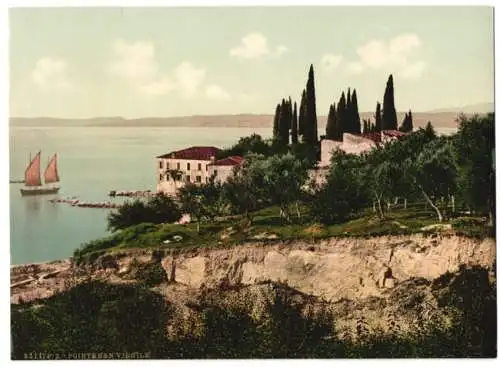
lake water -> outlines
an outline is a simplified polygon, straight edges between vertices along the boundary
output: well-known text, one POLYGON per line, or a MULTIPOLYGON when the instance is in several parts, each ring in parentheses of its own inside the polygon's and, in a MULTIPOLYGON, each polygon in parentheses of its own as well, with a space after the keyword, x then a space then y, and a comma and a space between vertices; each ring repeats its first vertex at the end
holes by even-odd
MULTIPOLYGON (((42 150, 42 170, 44 170, 50 156, 55 152, 59 154, 58 168, 61 179, 59 197, 63 198, 76 196, 79 200, 90 201, 100 201, 109 200, 107 194, 111 189, 122 190, 155 190, 156 168, 155 156, 194 145, 205 145, 221 147, 230 146, 242 136, 246 136, 255 132, 267 138, 272 132, 271 128, 254 129, 246 128, 158 128, 76 127, 10 127, 10 179, 22 179, 30 157, 30 151, 33 157, 38 150, 42 150)), ((110 210, 72 207, 68 204, 48 202, 53 196, 22 197, 19 190, 24 184, 10 184, 11 256, 11 264, 17 264, 55 260, 69 257, 80 244, 106 235, 106 216, 110 210)))
MULTIPOLYGON (((248 128, 191 128, 87 127, 10 127, 10 179, 22 179, 30 157, 30 151, 33 157, 38 150, 42 150, 42 169, 44 169, 49 157, 55 152, 59 153, 58 167, 61 180, 61 189, 58 196, 63 198, 76 196, 79 200, 90 201, 100 201, 109 200, 107 194, 111 189, 122 190, 155 190, 155 156, 194 145, 211 145, 219 147, 228 147, 234 143, 242 136, 247 136, 254 132, 268 138, 272 132, 271 128, 252 129, 248 128)), ((48 202, 53 196, 21 197, 19 190, 23 184, 10 184, 11 248, 11 264, 17 264, 55 260, 69 257, 80 244, 106 235, 106 216, 110 210, 72 207, 68 204, 48 202)), ((440 133, 450 133, 455 129, 443 129, 440 133)))

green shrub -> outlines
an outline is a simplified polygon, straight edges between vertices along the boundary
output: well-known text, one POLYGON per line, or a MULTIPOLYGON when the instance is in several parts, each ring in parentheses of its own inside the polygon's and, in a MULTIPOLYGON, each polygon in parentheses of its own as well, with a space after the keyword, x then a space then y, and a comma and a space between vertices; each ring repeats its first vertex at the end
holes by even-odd
POLYGON ((108 228, 113 231, 115 231, 143 223, 153 223, 157 224, 162 223, 172 223, 177 221, 181 218, 182 214, 176 202, 169 196, 162 194, 158 194, 148 199, 147 202, 138 199, 134 201, 125 203, 118 209, 109 213, 108 218, 108 228))
POLYGON ((18 306, 13 306, 11 312, 11 326, 12 342, 11 355, 12 359, 26 359, 25 355, 33 352, 58 354, 63 357, 74 353, 125 352, 135 352, 150 353, 151 359, 165 354, 164 350, 168 344, 164 328, 167 317, 170 313, 170 307, 161 296, 138 285, 113 285, 95 281, 78 285, 65 292, 60 293, 42 302, 40 307, 33 307, 33 302, 18 306))
POLYGON ((168 281, 168 276, 161 264, 161 263, 155 262, 144 264, 139 266, 135 273, 135 279, 141 282, 148 287, 151 287, 162 283, 168 281))

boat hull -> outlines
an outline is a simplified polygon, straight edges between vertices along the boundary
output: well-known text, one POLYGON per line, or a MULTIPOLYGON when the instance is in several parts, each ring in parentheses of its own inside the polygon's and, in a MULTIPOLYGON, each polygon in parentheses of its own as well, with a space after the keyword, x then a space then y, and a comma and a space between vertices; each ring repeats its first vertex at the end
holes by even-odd
POLYGON ((20 191, 22 196, 31 196, 44 195, 57 194, 59 190, 59 187, 48 187, 46 188, 39 188, 29 189, 21 188, 20 191))

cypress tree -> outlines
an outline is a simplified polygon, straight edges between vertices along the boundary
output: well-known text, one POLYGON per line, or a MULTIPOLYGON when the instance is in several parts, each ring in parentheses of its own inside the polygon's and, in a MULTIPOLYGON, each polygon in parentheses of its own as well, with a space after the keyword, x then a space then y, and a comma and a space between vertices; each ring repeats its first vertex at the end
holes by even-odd
POLYGON ((353 131, 353 126, 352 111, 352 107, 351 92, 349 87, 348 90, 346 104, 346 108, 344 125, 344 131, 350 133, 354 132, 353 131))
POLYGON ((412 119, 411 111, 410 109, 409 113, 406 113, 403 121, 399 130, 402 132, 410 132, 413 130, 413 126, 412 119))
POLYGON ((351 123, 353 130, 354 133, 361 133, 361 125, 358 107, 356 89, 354 89, 353 92, 351 99, 351 119, 352 119, 351 123))
POLYGON ((333 105, 330 105, 329 111, 327 119, 327 123, 326 128, 325 135, 327 139, 334 139, 335 137, 335 131, 336 127, 335 124, 335 120, 334 113, 335 115, 335 110, 333 105))
POLYGON ((277 104, 274 117, 273 124, 273 139, 274 141, 278 140, 279 132, 279 127, 280 109, 280 104, 277 104))
POLYGON ((291 131, 291 136, 292 144, 294 144, 298 143, 298 134, 297 127, 298 123, 297 108, 297 104, 298 103, 294 102, 294 106, 293 113, 291 131))
POLYGON ((341 128, 339 122, 337 118, 337 110, 335 102, 333 105, 333 111, 334 129, 334 133, 333 140, 341 141, 342 139, 342 133, 341 128))
POLYGON ((395 107, 394 102, 394 94, 393 77, 391 73, 387 82, 385 91, 384 96, 383 104, 382 123, 382 130, 397 130, 397 119, 395 107))
POLYGON ((399 131, 405 132, 407 128, 408 119, 408 115, 406 112, 405 115, 399 129, 399 131))
POLYGON ((363 133, 365 134, 371 132, 371 127, 372 125, 370 119, 366 120, 367 119, 363 119, 363 133))
POLYGON ((313 64, 311 64, 309 71, 307 83, 306 88, 306 102, 307 100, 306 115, 307 117, 305 123, 306 124, 305 128, 304 141, 310 145, 314 145, 318 142, 317 129, 316 99, 315 93, 314 74, 313 64))
POLYGON ((289 111, 288 102, 283 99, 282 100, 281 107, 280 107, 279 130, 279 140, 280 144, 284 145, 288 145, 289 143, 289 136, 290 124, 289 111))
POLYGON ((380 132, 382 129, 382 123, 381 110, 381 106, 379 102, 377 102, 376 112, 375 119, 375 131, 380 132))
POLYGON ((298 127, 299 133, 302 137, 302 141, 304 140, 307 109, 307 101, 306 90, 304 89, 302 93, 299 111, 298 127))
POLYGON ((337 105, 336 117, 338 140, 342 141, 343 139, 343 132, 347 132, 345 127, 346 113, 347 112, 346 107, 346 101, 344 92, 342 92, 342 94, 337 105))

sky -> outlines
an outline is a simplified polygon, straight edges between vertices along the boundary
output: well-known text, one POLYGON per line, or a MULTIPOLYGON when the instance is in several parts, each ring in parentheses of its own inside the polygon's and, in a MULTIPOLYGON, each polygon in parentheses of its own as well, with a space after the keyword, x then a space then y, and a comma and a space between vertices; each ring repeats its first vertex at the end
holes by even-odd
POLYGON ((374 111, 377 101, 382 101, 387 77, 393 73, 396 110, 422 111, 494 101, 494 64, 493 11, 492 7, 346 7, 332 6, 327 7, 177 8, 15 8, 9 10, 10 44, 10 115, 28 117, 86 118, 100 116, 121 116, 126 118, 251 113, 273 114, 277 103, 286 96, 298 102, 306 83, 309 66, 314 65, 318 114, 327 114, 330 104, 338 100, 342 91, 350 87, 356 89, 360 111, 374 111))

